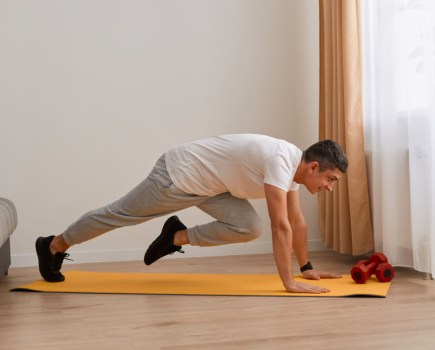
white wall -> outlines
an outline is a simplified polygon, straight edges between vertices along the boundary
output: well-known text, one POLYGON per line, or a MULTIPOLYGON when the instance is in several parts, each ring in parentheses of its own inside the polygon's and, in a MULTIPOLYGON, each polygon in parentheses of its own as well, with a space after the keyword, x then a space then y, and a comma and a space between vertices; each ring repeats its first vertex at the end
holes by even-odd
MULTIPOLYGON (((145 177, 160 154, 173 145, 210 135, 243 132, 263 133, 289 140, 304 148, 317 141, 318 91, 318 0, 183 0, 72 0, 10 1, 0 0, 0 195, 12 199, 18 208, 19 225, 12 238, 12 265, 19 266, 36 264, 34 241, 40 235, 58 234, 71 222, 83 213, 117 199, 145 177)), ((117 230, 71 249, 75 262, 141 259, 146 248, 159 232, 165 217, 137 226, 117 230)), ((271 252, 270 231, 264 201, 254 201, 264 220, 265 233, 260 239, 249 244, 211 248, 187 248, 188 256, 271 252)), ((310 243, 317 247, 318 237, 316 198, 303 189, 302 198, 310 231, 310 243)), ((193 207, 179 214, 187 225, 204 222, 209 218, 193 207)))

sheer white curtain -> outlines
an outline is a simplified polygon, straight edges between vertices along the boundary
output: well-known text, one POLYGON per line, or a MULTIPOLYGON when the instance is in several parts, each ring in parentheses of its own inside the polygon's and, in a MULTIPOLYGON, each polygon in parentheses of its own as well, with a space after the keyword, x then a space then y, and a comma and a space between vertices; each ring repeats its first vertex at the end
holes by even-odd
POLYGON ((435 56, 435 0, 368 0, 362 2, 364 55, 366 152, 369 158, 369 174, 376 250, 384 252, 392 263, 401 266, 407 266, 429 274, 435 272, 435 56))

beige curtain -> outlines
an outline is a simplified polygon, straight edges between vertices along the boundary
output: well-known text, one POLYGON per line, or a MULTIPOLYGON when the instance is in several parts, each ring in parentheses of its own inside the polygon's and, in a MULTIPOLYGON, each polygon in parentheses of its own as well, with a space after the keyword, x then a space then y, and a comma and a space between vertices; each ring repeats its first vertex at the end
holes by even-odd
POLYGON ((345 150, 349 160, 349 166, 347 174, 343 176, 332 192, 319 194, 319 218, 322 237, 327 247, 344 254, 360 255, 372 251, 374 246, 364 148, 363 121, 362 58, 362 44, 360 32, 360 0, 319 0, 320 28, 320 112, 319 119, 320 139, 332 139, 342 145, 345 150))

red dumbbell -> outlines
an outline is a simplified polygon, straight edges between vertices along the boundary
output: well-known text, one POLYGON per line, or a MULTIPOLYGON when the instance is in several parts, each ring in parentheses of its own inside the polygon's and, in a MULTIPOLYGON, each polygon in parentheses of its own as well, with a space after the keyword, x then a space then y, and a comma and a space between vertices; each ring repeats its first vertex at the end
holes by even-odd
POLYGON ((388 263, 388 260, 384 254, 380 253, 374 253, 369 260, 361 260, 352 268, 351 273, 352 279, 357 283, 361 284, 366 282, 370 278, 372 274, 375 274, 377 278, 380 282, 388 282, 392 280, 394 276, 394 270, 391 264, 388 263))

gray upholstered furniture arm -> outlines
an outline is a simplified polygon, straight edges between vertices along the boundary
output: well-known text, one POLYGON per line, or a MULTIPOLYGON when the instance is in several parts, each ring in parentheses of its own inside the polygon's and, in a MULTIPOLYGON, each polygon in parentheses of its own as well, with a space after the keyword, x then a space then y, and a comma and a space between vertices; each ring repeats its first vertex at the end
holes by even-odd
POLYGON ((17 213, 16 208, 12 201, 8 199, 0 197, 0 277, 6 274, 11 263, 10 246, 10 241, 9 239, 12 234, 17 226, 17 213))

